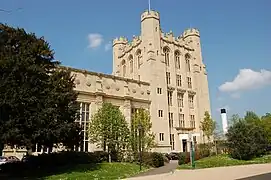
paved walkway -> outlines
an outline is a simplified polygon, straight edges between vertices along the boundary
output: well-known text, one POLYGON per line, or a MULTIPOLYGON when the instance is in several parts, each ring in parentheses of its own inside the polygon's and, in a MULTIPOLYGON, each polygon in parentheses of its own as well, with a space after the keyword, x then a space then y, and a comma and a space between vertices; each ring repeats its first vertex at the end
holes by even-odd
POLYGON ((172 173, 172 171, 175 171, 178 165, 178 161, 174 160, 171 160, 170 163, 164 164, 166 165, 158 168, 155 168, 145 172, 139 174, 134 177, 137 177, 146 176, 155 175, 159 174, 172 173))
POLYGON ((127 179, 130 180, 178 180, 182 179, 189 180, 271 180, 271 164, 260 164, 256 165, 251 165, 237 166, 227 167, 211 168, 207 169, 189 170, 177 170, 173 173, 169 173, 154 175, 131 178, 127 179))

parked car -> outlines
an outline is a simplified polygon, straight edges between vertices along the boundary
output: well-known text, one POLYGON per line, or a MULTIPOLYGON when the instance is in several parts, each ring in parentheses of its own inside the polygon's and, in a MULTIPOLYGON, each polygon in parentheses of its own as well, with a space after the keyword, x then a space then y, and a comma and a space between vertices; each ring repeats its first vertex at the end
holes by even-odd
POLYGON ((8 162, 13 162, 20 161, 20 159, 15 156, 9 156, 8 158, 7 156, 8 162))
POLYGON ((169 155, 170 159, 173 160, 178 160, 179 158, 179 153, 175 152, 171 152, 169 155))
POLYGON ((5 156, 0 156, 0 165, 4 164, 8 162, 8 158, 4 157, 5 156))

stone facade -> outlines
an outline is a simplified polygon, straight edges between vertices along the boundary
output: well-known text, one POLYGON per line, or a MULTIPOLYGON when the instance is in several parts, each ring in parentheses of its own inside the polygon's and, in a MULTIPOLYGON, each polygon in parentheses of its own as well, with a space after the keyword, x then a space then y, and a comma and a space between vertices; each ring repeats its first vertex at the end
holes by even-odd
POLYGON ((125 77, 133 79, 142 80, 150 83, 150 97, 151 103, 150 108, 150 112, 153 125, 152 131, 156 134, 156 140, 159 146, 155 150, 162 152, 177 151, 189 151, 188 133, 199 133, 199 137, 193 137, 196 142, 202 142, 202 133, 199 127, 205 111, 210 112, 210 107, 208 83, 206 68, 202 60, 200 38, 200 34, 198 30, 193 28, 185 30, 180 36, 174 37, 173 32, 165 33, 162 32, 160 24, 160 16, 158 12, 154 11, 145 11, 141 16, 141 36, 134 36, 130 42, 124 37, 116 38, 113 42, 113 75, 120 77, 125 77))
MULTIPOLYGON (((210 112, 210 106, 208 84, 206 68, 202 60, 200 39, 200 35, 198 29, 187 29, 179 37, 174 37, 172 32, 166 33, 162 32, 160 24, 160 16, 158 12, 154 11, 145 11, 141 16, 141 36, 134 36, 130 42, 124 37, 116 38, 113 42, 113 74, 109 75, 72 68, 64 67, 72 71, 72 74, 75 78, 75 90, 79 92, 78 101, 80 104, 80 109, 81 117, 77 122, 83 125, 84 129, 84 134, 93 114, 100 108, 103 102, 109 102, 119 107, 129 124, 131 120, 131 113, 133 108, 142 108, 150 110, 152 125, 152 131, 155 133, 158 146, 152 150, 161 152, 184 151, 189 151, 190 144, 188 140, 188 134, 193 133, 199 134, 192 139, 198 143, 203 142, 202 133, 199 127, 205 111, 210 112)), ((90 151, 97 150, 96 146, 89 143, 86 135, 84 135, 84 142, 78 149, 80 151, 90 151)), ((38 146, 34 152, 38 153, 49 152, 38 146)))

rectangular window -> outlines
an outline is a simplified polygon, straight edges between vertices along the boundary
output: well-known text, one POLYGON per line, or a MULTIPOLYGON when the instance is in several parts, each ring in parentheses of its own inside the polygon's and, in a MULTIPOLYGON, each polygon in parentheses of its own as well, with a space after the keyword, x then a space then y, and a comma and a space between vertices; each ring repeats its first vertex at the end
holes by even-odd
POLYGON ((160 141, 164 141, 164 133, 159 133, 159 139, 160 141))
POLYGON ((181 87, 180 86, 182 85, 181 80, 181 75, 177 75, 176 78, 177 83, 176 81, 177 86, 181 87))
POLYGON ((82 131, 79 133, 83 134, 83 140, 78 147, 75 147, 75 150, 79 151, 83 151, 88 152, 88 147, 89 143, 88 134, 87 134, 89 126, 90 120, 90 103, 79 102, 78 104, 80 108, 79 110, 80 116, 80 118, 76 120, 76 123, 79 123, 82 127, 82 131))
POLYGON ((171 102, 173 101, 172 98, 172 94, 173 92, 172 91, 168 91, 168 105, 171 106, 172 106, 173 103, 171 102))
POLYGON ((175 150, 175 145, 174 134, 170 134, 170 143, 172 150, 175 150))
POLYGON ((163 111, 162 110, 158 110, 158 117, 163 117, 163 111))
POLYGON ((178 107, 183 107, 184 106, 184 102, 183 104, 184 100, 183 101, 184 94, 182 93, 177 93, 177 97, 178 107))
POLYGON ((192 95, 188 95, 189 106, 190 108, 194 108, 194 96, 192 95))
POLYGON ((170 84, 170 72, 166 72, 166 80, 167 84, 170 84))
POLYGON ((187 77, 187 80, 188 88, 192 88, 192 82, 191 77, 187 77))
POLYGON ((173 125, 173 113, 169 113, 169 127, 171 127, 172 129, 173 125))
POLYGON ((191 128, 195 128, 195 116, 194 115, 190 115, 190 126, 191 128))
POLYGON ((162 94, 162 88, 157 88, 157 94, 162 94))
POLYGON ((179 114, 179 127, 185 127, 184 114, 179 114))
POLYGON ((138 75, 138 79, 140 82, 140 75, 138 75))

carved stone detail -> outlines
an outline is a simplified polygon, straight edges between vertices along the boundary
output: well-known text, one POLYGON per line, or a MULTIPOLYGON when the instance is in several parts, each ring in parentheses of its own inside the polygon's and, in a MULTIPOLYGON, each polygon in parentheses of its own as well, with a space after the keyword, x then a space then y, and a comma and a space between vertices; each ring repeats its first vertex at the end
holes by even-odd
POLYGON ((188 94, 193 95, 197 94, 196 93, 195 91, 189 90, 188 89, 188 94))
POLYGON ((89 81, 91 80, 87 81, 86 85, 89 87, 91 86, 91 81, 89 81))
POLYGON ((76 79, 75 82, 76 85, 79 85, 80 84, 80 80, 78 79, 76 79))
POLYGON ((134 89, 131 91, 134 93, 136 93, 136 90, 134 89))
POLYGON ((177 92, 180 93, 185 93, 186 91, 186 90, 179 88, 177 88, 177 92))
POLYGON ((118 87, 117 86, 116 91, 119 91, 121 89, 118 87))

